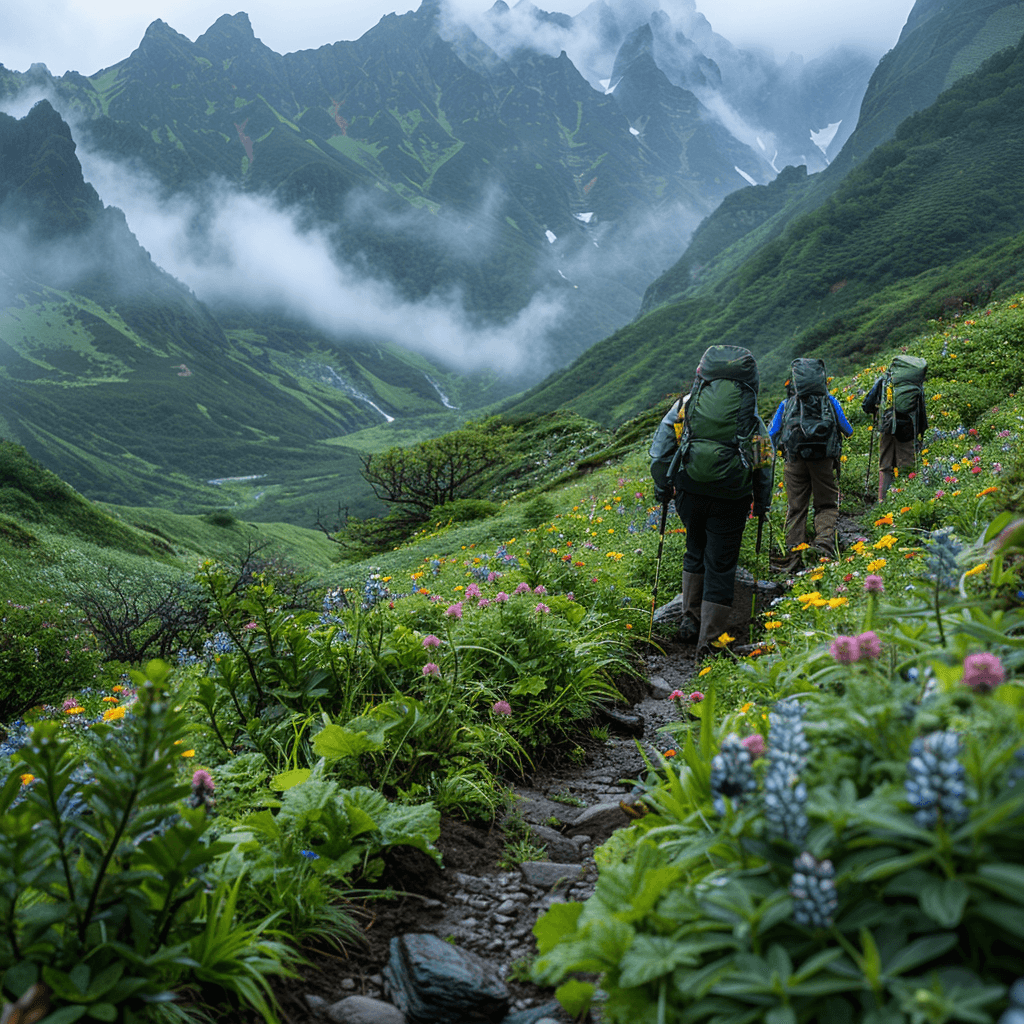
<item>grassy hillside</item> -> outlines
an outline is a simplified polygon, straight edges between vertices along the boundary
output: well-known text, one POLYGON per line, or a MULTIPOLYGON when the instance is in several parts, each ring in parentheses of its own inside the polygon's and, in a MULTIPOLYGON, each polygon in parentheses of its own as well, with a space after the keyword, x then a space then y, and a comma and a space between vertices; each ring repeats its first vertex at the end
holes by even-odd
POLYGON ((1024 279, 1024 178, 1016 171, 1024 159, 1024 133, 1018 112, 1024 96, 1024 46, 1019 44, 992 57, 981 69, 944 93, 932 107, 904 121, 893 140, 879 147, 842 182, 822 208, 797 220, 711 290, 656 309, 587 352, 571 366, 528 393, 513 407, 523 411, 565 407, 612 426, 657 402, 689 380, 703 349, 714 342, 750 347, 762 364, 762 379, 783 376, 793 356, 822 355, 837 372, 888 346, 909 339, 935 317, 1015 291, 1024 279))

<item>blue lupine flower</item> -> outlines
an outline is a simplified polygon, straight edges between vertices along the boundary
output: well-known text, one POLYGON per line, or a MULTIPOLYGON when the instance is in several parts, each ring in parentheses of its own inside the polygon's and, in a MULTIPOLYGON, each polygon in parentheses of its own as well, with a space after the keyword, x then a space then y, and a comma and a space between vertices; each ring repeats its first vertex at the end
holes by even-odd
POLYGON ((311 861, 320 859, 320 855, 311 850, 300 850, 299 853, 301 856, 311 861))
POLYGON ((925 828, 934 826, 940 819, 950 824, 957 824, 966 819, 968 813, 963 802, 966 792, 963 766, 958 758, 961 746, 960 739, 955 731, 936 731, 915 739, 911 745, 905 787, 907 799, 916 809, 914 817, 918 825, 925 828))
POLYGON ((756 788, 756 781, 752 770, 750 753, 742 744, 740 738, 734 733, 730 733, 722 742, 719 753, 711 760, 710 784, 714 800, 714 810, 721 816, 727 812, 724 797, 728 797, 737 805, 744 803, 747 798, 756 788))
POLYGON ((30 731, 22 719, 18 719, 6 726, 7 735, 0 744, 0 757, 11 755, 28 741, 30 731))
POLYGON ((951 527, 945 527, 931 534, 926 558, 927 578, 938 583, 942 587, 954 587, 959 575, 958 566, 958 557, 963 550, 963 545, 955 536, 951 527))
POLYGON ((833 866, 829 860, 818 861, 806 850, 793 861, 794 870, 788 891, 794 900, 793 918, 798 924, 815 928, 826 928, 831 925, 838 905, 833 866))
POLYGON ((800 780, 800 774, 805 766, 810 745, 805 736, 802 721, 805 710, 795 699, 777 702, 769 717, 770 726, 768 754, 769 764, 764 783, 764 810, 769 837, 784 839, 799 847, 806 839, 808 820, 804 809, 807 797, 806 785, 800 780))
POLYGON ((361 609, 366 612, 381 602, 389 599, 391 595, 378 569, 373 569, 364 582, 361 609))
POLYGON ((181 647, 176 654, 176 663, 178 666, 185 667, 200 664, 203 659, 198 655, 186 647, 181 647))
POLYGON ((211 660, 215 656, 230 653, 236 648, 229 635, 225 632, 219 632, 211 638, 205 641, 203 647, 203 655, 207 660, 211 660))

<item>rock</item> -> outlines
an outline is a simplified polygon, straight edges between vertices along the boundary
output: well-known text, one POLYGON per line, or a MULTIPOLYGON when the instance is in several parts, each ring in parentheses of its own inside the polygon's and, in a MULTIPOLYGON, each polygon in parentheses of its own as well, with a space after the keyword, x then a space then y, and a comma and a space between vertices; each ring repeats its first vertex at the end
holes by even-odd
POLYGON ((345 998, 329 1006, 325 1011, 330 1020, 340 1024, 406 1024, 406 1018, 402 1012, 390 1003, 357 995, 345 998))
POLYGON ((657 699, 668 699, 669 695, 675 690, 664 678, 659 675, 654 675, 648 678, 648 689, 651 695, 657 699))
POLYGON ((571 825, 568 831, 568 835, 584 834, 590 837, 596 843, 600 843, 609 838, 614 831, 631 823, 631 819, 617 801, 600 803, 587 808, 571 825))
POLYGON ((541 794, 526 790, 517 790, 514 807, 514 811, 525 821, 530 824, 546 824, 553 817, 564 824, 572 822, 581 814, 581 808, 549 800, 541 794))
POLYGON ((597 710, 600 716, 618 731, 630 737, 641 738, 644 733, 645 724, 643 716, 635 713, 622 711, 612 707, 604 706, 599 706, 597 710))
POLYGON ((546 1021, 556 1024, 552 1019, 563 1012, 559 1003, 555 1001, 525 1009, 508 1015, 501 1024, 542 1024, 546 1021))
POLYGON ((575 843, 557 830, 547 825, 531 825, 531 832, 535 840, 546 848, 548 857, 553 861, 570 862, 579 862, 579 850, 575 843))
POLYGON ((548 890, 560 884, 566 884, 574 881, 581 877, 583 870, 579 864, 567 863, 558 863, 547 861, 535 861, 520 863, 520 870, 526 883, 548 890))
POLYGON ((494 969, 481 957, 430 934, 410 933, 391 939, 389 961, 384 970, 386 991, 392 1001, 412 1024, 456 1024, 467 1019, 498 1022, 507 1014, 510 1002, 509 991, 494 969))
POLYGON ((303 997, 307 1006, 315 1013, 326 1013, 328 1006, 327 1000, 315 994, 307 993, 303 997))

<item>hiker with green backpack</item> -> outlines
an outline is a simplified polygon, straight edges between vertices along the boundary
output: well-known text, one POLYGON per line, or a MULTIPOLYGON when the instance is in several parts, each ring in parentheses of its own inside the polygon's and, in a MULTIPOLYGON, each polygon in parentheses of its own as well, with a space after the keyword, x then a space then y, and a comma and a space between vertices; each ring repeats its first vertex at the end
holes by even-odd
POLYGON ((650 447, 651 469, 657 499, 666 505, 672 498, 686 531, 682 586, 684 611, 678 637, 684 643, 696 643, 698 660, 725 645, 719 638, 726 633, 732 614, 735 577, 744 529, 751 512, 763 520, 771 502, 774 450, 757 406, 759 379, 756 361, 748 349, 729 345, 714 345, 705 350, 689 393, 675 402, 661 422, 650 447))
POLYGON ((792 362, 790 379, 787 383, 787 396, 779 405, 768 429, 773 441, 782 451, 785 460, 784 476, 787 498, 787 512, 785 530, 786 557, 772 563, 777 571, 793 572, 802 567, 804 549, 808 549, 807 520, 812 499, 814 510, 814 550, 818 557, 836 557, 836 532, 839 510, 839 471, 843 440, 854 432, 836 398, 829 393, 826 368, 823 359, 799 358, 792 362))
POLYGON ((878 500, 882 501, 901 470, 914 468, 916 461, 918 443, 927 429, 927 411, 923 385, 927 372, 927 361, 920 357, 896 355, 884 374, 879 377, 862 402, 863 411, 874 417, 880 431, 879 448, 879 477, 878 500), (882 411, 880 426, 878 414, 882 411))

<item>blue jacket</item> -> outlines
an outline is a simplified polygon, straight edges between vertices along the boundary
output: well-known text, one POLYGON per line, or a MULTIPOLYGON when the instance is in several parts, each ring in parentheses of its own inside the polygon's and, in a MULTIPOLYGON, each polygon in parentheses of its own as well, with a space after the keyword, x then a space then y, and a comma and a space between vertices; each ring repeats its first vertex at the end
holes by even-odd
MULTIPOLYGON (((828 394, 829 399, 835 411, 840 431, 845 438, 852 435, 853 429, 834 395, 828 394)), ((783 399, 780 403, 769 426, 769 433, 773 441, 777 441, 778 436, 781 432, 782 428, 783 412, 787 399, 783 399)))

